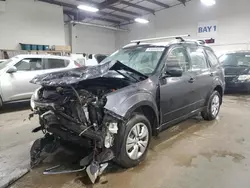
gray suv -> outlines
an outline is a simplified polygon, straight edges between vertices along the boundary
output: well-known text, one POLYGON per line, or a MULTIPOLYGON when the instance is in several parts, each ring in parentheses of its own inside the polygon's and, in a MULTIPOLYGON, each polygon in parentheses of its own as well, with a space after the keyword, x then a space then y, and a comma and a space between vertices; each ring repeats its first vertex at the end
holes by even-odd
POLYGON ((214 120, 219 112, 224 91, 224 71, 211 48, 198 41, 185 41, 183 39, 165 44, 143 44, 139 42, 128 45, 109 56, 98 65, 38 76, 30 82, 41 85, 40 89, 35 92, 31 101, 34 113, 40 116, 40 126, 32 131, 36 132, 42 130, 45 134, 44 138, 37 140, 31 148, 31 165, 33 166, 39 163, 43 152, 48 152, 48 148, 54 148, 55 143, 63 144, 68 143, 81 147, 90 148, 90 155, 80 161, 80 166, 86 166, 89 177, 94 182, 96 177, 103 169, 108 161, 113 160, 124 167, 132 167, 137 165, 145 159, 149 144, 152 136, 156 136, 159 132, 178 122, 200 113, 205 120, 214 120))

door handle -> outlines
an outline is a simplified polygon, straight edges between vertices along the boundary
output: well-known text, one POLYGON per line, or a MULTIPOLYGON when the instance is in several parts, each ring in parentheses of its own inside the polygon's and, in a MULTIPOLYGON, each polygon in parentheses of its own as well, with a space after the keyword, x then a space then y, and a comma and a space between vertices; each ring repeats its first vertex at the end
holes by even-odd
POLYGON ((192 83, 196 80, 194 78, 190 78, 189 81, 189 83, 192 83))

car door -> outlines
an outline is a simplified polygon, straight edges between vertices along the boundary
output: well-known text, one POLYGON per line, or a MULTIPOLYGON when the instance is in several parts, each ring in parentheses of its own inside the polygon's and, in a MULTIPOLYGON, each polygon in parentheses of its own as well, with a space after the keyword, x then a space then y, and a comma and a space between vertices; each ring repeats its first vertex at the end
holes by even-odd
POLYGON ((70 60, 57 58, 46 58, 43 60, 43 64, 44 72, 47 73, 61 71, 67 69, 70 63, 70 60))
POLYGON ((24 58, 18 62, 13 66, 15 66, 17 70, 16 72, 8 73, 4 73, 3 79, 4 81, 1 86, 2 87, 2 91, 3 97, 6 101, 11 101, 18 100, 29 99, 33 93, 39 86, 31 83, 30 82, 34 77, 40 74, 43 74, 42 62, 42 58, 24 58))
POLYGON ((167 68, 173 66, 178 66, 182 68, 183 73, 181 77, 164 77, 160 79, 160 102, 163 126, 170 122, 179 118, 187 114, 193 110, 193 106, 192 105, 195 99, 193 98, 192 75, 189 71, 191 66, 190 61, 185 48, 181 46, 175 46, 169 50, 165 59, 166 67, 163 71, 163 75, 167 68))
POLYGON ((190 55, 191 63, 191 69, 190 71, 193 75, 194 80, 193 81, 193 86, 195 91, 194 94, 195 100, 196 98, 195 105, 195 109, 197 109, 203 107, 208 94, 211 90, 213 79, 213 72, 211 72, 210 64, 208 60, 207 56, 203 48, 204 47, 196 46, 191 46, 187 47, 188 54, 190 55))

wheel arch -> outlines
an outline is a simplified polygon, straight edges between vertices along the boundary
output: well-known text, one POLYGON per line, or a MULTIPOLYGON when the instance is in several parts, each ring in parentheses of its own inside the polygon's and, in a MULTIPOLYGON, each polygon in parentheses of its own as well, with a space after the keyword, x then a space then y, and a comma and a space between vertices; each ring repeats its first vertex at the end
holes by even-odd
POLYGON ((217 85, 214 89, 213 91, 218 91, 221 97, 220 104, 222 104, 223 93, 223 89, 221 85, 217 85))
POLYGON ((155 105, 148 101, 145 101, 138 103, 128 110, 125 117, 129 118, 134 113, 139 113, 144 115, 150 122, 152 130, 153 135, 157 135, 157 128, 159 125, 159 121, 158 110, 155 105))

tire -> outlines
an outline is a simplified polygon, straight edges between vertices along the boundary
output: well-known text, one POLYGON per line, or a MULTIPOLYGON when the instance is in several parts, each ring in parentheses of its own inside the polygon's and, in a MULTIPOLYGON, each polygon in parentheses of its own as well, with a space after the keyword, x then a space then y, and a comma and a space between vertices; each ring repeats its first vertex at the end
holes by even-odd
POLYGON ((202 116, 204 120, 211 121, 215 119, 216 119, 217 116, 220 110, 220 109, 222 98, 218 91, 213 91, 213 92, 209 98, 208 103, 206 107, 201 113, 202 116), (215 106, 217 110, 215 112, 215 106))
POLYGON ((121 129, 120 129, 116 139, 117 140, 116 145, 116 155, 115 162, 124 167, 127 168, 133 167, 137 165, 142 162, 145 158, 147 154, 148 149, 151 138, 152 132, 151 125, 149 121, 144 115, 140 114, 134 114, 126 124, 121 126, 121 129), (137 132, 137 138, 134 133, 134 132, 137 132), (138 134, 138 131, 135 130, 140 130, 138 134), (131 143, 131 144, 127 142, 130 141, 131 143), (133 140, 133 144, 131 141, 132 140, 133 140), (137 149, 137 153, 136 155, 136 151, 137 149), (137 127, 138 129, 135 128, 137 127))
POLYGON ((40 138, 36 140, 35 140, 30 150, 30 167, 33 168, 39 164, 41 163, 42 159, 41 160, 40 156, 42 149, 41 138, 40 138))

